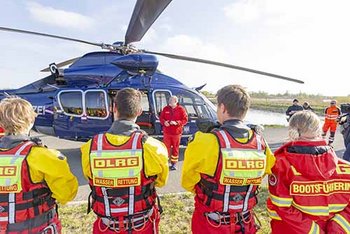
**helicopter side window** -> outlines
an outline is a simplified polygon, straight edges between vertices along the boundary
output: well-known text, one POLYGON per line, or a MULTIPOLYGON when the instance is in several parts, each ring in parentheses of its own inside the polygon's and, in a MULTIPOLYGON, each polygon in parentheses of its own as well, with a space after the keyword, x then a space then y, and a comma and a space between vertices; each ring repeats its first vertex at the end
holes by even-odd
POLYGON ((143 92, 142 95, 141 103, 142 107, 142 114, 139 116, 138 117, 136 121, 136 124, 140 126, 140 128, 149 134, 153 134, 154 132, 154 128, 152 123, 152 119, 149 102, 147 93, 143 92))
POLYGON ((100 91, 87 91, 85 94, 85 101, 86 113, 88 117, 99 118, 106 118, 108 115, 108 105, 107 98, 104 92, 100 91))
POLYGON ((61 106, 66 114, 71 115, 77 115, 79 116, 83 114, 83 107, 82 96, 82 92, 78 91, 64 91, 66 92, 62 92, 59 96, 59 98, 61 106))
POLYGON ((172 94, 168 91, 159 90, 154 93, 155 107, 157 115, 159 116, 164 107, 168 105, 168 101, 171 95, 172 94))

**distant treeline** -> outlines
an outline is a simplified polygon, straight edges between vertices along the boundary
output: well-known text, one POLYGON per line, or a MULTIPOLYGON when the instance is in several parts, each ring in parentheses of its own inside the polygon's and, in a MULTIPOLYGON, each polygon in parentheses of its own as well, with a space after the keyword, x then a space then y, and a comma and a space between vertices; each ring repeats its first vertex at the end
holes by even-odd
MULTIPOLYGON (((290 93, 286 92, 282 94, 270 94, 266 92, 261 91, 259 92, 249 92, 252 99, 251 108, 256 109, 269 111, 281 113, 284 113, 288 107, 292 104, 293 99, 298 99, 301 105, 305 102, 309 102, 309 103, 316 113, 322 116, 325 108, 329 105, 329 101, 334 99, 337 100, 339 106, 342 103, 350 103, 350 95, 346 96, 326 96, 319 94, 307 94, 302 92, 295 94, 290 93)), ((215 94, 207 91, 201 91, 206 96, 215 104, 216 102, 215 94)))

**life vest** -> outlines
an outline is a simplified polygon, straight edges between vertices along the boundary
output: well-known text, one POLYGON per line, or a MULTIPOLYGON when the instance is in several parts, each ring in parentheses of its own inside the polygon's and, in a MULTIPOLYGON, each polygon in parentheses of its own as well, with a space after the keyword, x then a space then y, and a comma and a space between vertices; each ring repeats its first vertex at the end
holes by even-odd
POLYGON ((332 106, 327 108, 326 107, 325 114, 325 120, 328 121, 336 122, 336 120, 340 114, 341 113, 340 109, 336 106, 332 106))
POLYGON ((201 181, 195 186, 196 194, 196 200, 205 207, 201 207, 208 212, 224 212, 235 213, 244 212, 250 210, 256 205, 257 201, 256 195, 258 187, 262 183, 262 178, 265 172, 266 164, 265 145, 260 136, 254 132, 250 140, 244 144, 237 141, 225 130, 221 129, 217 129, 212 132, 218 137, 220 151, 216 170, 213 177, 201 173, 201 181))
POLYGON ((30 141, 24 141, 24 142, 9 150, 0 150, 0 233, 37 233, 46 228, 54 218, 56 215, 55 205, 56 207, 55 199, 51 198, 52 193, 45 183, 33 183, 31 180, 28 165, 26 159, 34 143, 30 141))
POLYGON ((128 216, 129 217, 151 209, 154 205, 157 197, 154 185, 156 177, 147 177, 144 172, 143 153, 142 140, 144 133, 137 131, 131 135, 129 140, 122 145, 117 146, 109 143, 105 134, 96 135, 92 140, 90 154, 90 161, 92 177, 89 182, 91 188, 92 206, 93 211, 100 217, 115 218, 128 216))

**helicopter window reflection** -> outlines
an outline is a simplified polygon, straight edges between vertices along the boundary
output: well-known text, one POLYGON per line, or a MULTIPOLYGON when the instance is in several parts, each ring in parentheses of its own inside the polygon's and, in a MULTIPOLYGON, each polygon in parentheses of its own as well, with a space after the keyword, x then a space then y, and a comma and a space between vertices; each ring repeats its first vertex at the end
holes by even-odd
POLYGON ((193 119, 202 118, 206 119, 211 117, 210 116, 209 111, 203 99, 202 99, 195 94, 184 90, 177 94, 177 95, 179 99, 179 103, 184 106, 186 110, 189 117, 193 119))
POLYGON ((106 97, 104 92, 98 91, 87 91, 85 95, 85 99, 86 113, 88 117, 94 117, 103 118, 107 117, 107 112, 106 97))
POLYGON ((142 97, 141 102, 143 112, 149 112, 150 110, 149 102, 148 99, 148 95, 146 93, 142 93, 142 97))
POLYGON ((83 111, 82 94, 83 93, 75 91, 71 91, 69 92, 63 92, 59 95, 61 104, 65 113, 75 115, 82 115, 83 111))
POLYGON ((170 98, 171 94, 169 91, 157 91, 156 90, 155 95, 156 112, 158 115, 159 116, 164 107, 167 106, 169 98, 170 98))

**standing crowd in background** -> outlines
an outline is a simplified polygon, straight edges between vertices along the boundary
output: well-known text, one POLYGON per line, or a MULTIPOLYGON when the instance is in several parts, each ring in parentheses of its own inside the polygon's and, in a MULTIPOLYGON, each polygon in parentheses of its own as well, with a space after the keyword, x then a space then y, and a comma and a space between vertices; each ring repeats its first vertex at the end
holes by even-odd
MULTIPOLYGON (((258 194, 264 178, 268 174, 269 197, 266 206, 271 219, 270 226, 273 234, 310 233, 350 233, 350 163, 337 157, 332 145, 338 121, 343 127, 344 142, 346 146, 344 158, 349 159, 350 128, 348 115, 342 115, 334 100, 325 111, 325 121, 323 128, 318 117, 306 101, 302 107, 296 98, 286 112, 289 117, 288 141, 273 153, 260 131, 245 124, 244 120, 249 109, 251 100, 247 91, 239 85, 228 85, 217 91, 217 117, 219 124, 205 132, 198 131, 190 138, 185 154, 181 176, 181 185, 194 195, 195 202, 191 225, 193 234, 211 233, 216 234, 242 233, 255 234, 261 226, 254 209, 258 202, 258 194), (327 142, 324 138, 330 128, 330 136, 327 142)), ((81 147, 82 170, 91 190, 88 200, 88 210, 96 214, 95 222, 91 223, 92 233, 127 233, 150 234, 159 233, 159 224, 163 209, 156 188, 166 185, 170 170, 176 170, 179 154, 179 145, 183 127, 188 121, 186 111, 179 103, 177 96, 172 96, 160 116, 164 134, 164 143, 148 135, 135 123, 142 110, 140 91, 130 88, 125 88, 118 91, 113 101, 114 122, 108 131, 94 136, 81 147)), ((49 149, 37 138, 30 137, 29 133, 33 126, 36 115, 31 104, 27 101, 18 97, 7 97, 0 102, 0 126, 5 134, 0 140, 0 234, 30 233, 51 234, 63 233, 57 207, 74 199, 78 188, 77 178, 72 174, 65 156, 57 150, 49 149)))

